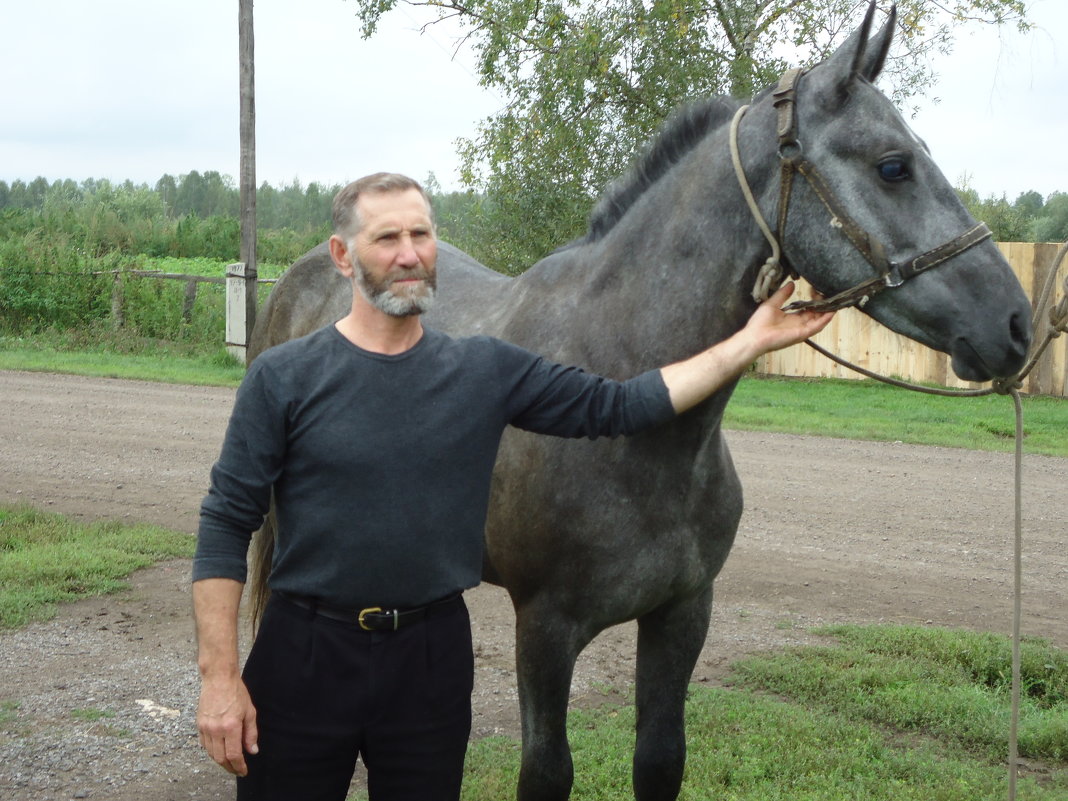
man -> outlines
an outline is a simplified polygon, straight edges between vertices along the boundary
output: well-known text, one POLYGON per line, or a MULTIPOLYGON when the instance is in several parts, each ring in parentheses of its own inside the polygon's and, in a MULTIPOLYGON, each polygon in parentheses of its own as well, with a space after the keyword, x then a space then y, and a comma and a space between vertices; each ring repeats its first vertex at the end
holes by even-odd
POLYGON ((359 754, 366 763, 371 801, 458 799, 471 717, 472 658, 469 620, 460 593, 478 583, 491 472, 501 434, 508 424, 555 436, 627 436, 666 421, 709 396, 762 354, 814 335, 828 323, 831 314, 785 314, 781 308, 793 287, 784 288, 758 309, 742 331, 690 359, 619 383, 548 362, 520 348, 485 336, 456 340, 422 326, 419 315, 431 306, 436 284, 436 240, 429 201, 418 184, 402 176, 379 173, 348 185, 335 199, 331 257, 354 287, 351 311, 334 325, 267 351, 254 362, 242 386, 203 508, 192 584, 203 686, 197 721, 203 745, 215 761, 237 776, 238 799, 344 799, 359 754), (278 536, 270 578, 272 595, 242 676, 238 665, 237 628, 248 541, 266 513, 272 492, 276 501, 278 536))

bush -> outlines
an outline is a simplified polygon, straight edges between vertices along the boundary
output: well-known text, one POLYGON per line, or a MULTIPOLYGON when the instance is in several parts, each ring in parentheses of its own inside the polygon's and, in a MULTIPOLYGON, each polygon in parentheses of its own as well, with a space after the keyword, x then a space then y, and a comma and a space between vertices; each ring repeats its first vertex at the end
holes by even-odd
POLYGON ((92 258, 38 232, 30 232, 17 239, 0 242, 0 328, 10 333, 31 333, 45 327, 79 327, 106 316, 110 310, 110 276, 92 274, 99 271, 117 269, 123 258, 116 254, 103 258, 92 258))
POLYGON ((317 228, 310 228, 300 232, 290 229, 269 229, 259 231, 257 243, 257 262, 290 265, 307 252, 331 236, 331 228, 325 224, 317 228))
POLYGON ((213 216, 201 219, 193 214, 179 220, 176 227, 172 253, 157 255, 174 255, 180 257, 211 257, 237 260, 240 252, 240 224, 236 218, 213 216))

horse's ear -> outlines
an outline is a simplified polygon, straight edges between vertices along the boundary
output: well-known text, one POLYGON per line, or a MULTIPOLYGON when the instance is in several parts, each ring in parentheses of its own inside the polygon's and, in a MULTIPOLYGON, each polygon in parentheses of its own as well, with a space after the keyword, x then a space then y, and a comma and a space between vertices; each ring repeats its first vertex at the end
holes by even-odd
POLYGON ((862 25, 833 53, 820 66, 819 71, 825 76, 833 95, 840 97, 846 93, 850 84, 859 76, 873 83, 883 67, 892 41, 896 18, 896 6, 892 6, 886 22, 878 33, 869 40, 876 11, 876 0, 871 0, 862 25))
MULTIPOLYGON (((872 39, 868 41, 864 50, 863 64, 855 65, 855 71, 864 77, 870 82, 874 83, 884 66, 893 38, 896 22, 896 5, 892 5, 886 21, 880 30, 872 39)), ((870 8, 874 10, 874 1, 870 8)))

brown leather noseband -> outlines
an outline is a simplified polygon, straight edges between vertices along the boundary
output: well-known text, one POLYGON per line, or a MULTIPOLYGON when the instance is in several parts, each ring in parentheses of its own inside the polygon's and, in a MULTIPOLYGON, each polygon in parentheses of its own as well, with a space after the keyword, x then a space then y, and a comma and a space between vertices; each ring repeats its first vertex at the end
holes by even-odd
MULTIPOLYGON (((829 311, 852 306, 863 307, 871 297, 883 290, 900 286, 907 280, 949 260, 991 237, 992 233, 985 223, 980 223, 953 239, 924 253, 902 262, 891 261, 882 242, 863 228, 849 213, 816 166, 806 158, 799 138, 796 109, 797 83, 805 71, 797 67, 784 73, 773 95, 777 116, 778 151, 781 167, 780 195, 777 231, 779 243, 783 242, 795 176, 802 175, 832 216, 832 226, 840 230, 877 271, 876 277, 821 300, 793 302, 784 308, 829 311)), ((786 265, 793 275, 797 275, 795 268, 786 265)))

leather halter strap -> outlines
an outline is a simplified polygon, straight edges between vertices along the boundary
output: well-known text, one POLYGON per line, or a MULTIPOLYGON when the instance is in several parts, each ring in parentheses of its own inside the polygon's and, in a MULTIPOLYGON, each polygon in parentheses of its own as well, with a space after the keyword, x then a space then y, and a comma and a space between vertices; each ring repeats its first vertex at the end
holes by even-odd
MULTIPOLYGON (((832 222, 877 271, 876 277, 819 301, 796 301, 786 306, 787 310, 806 309, 817 311, 830 311, 852 306, 863 307, 872 296, 886 289, 900 286, 907 280, 949 260, 991 237, 992 233, 985 223, 980 223, 953 239, 911 259, 900 263, 889 261, 883 243, 861 226, 850 214, 818 168, 806 158, 799 138, 796 108, 797 86, 805 70, 796 67, 783 74, 773 94, 773 102, 776 112, 781 172, 777 229, 778 243, 784 243, 786 224, 796 175, 802 175, 832 216, 832 222)), ((798 276, 796 269, 782 258, 783 265, 794 277, 798 276)))

